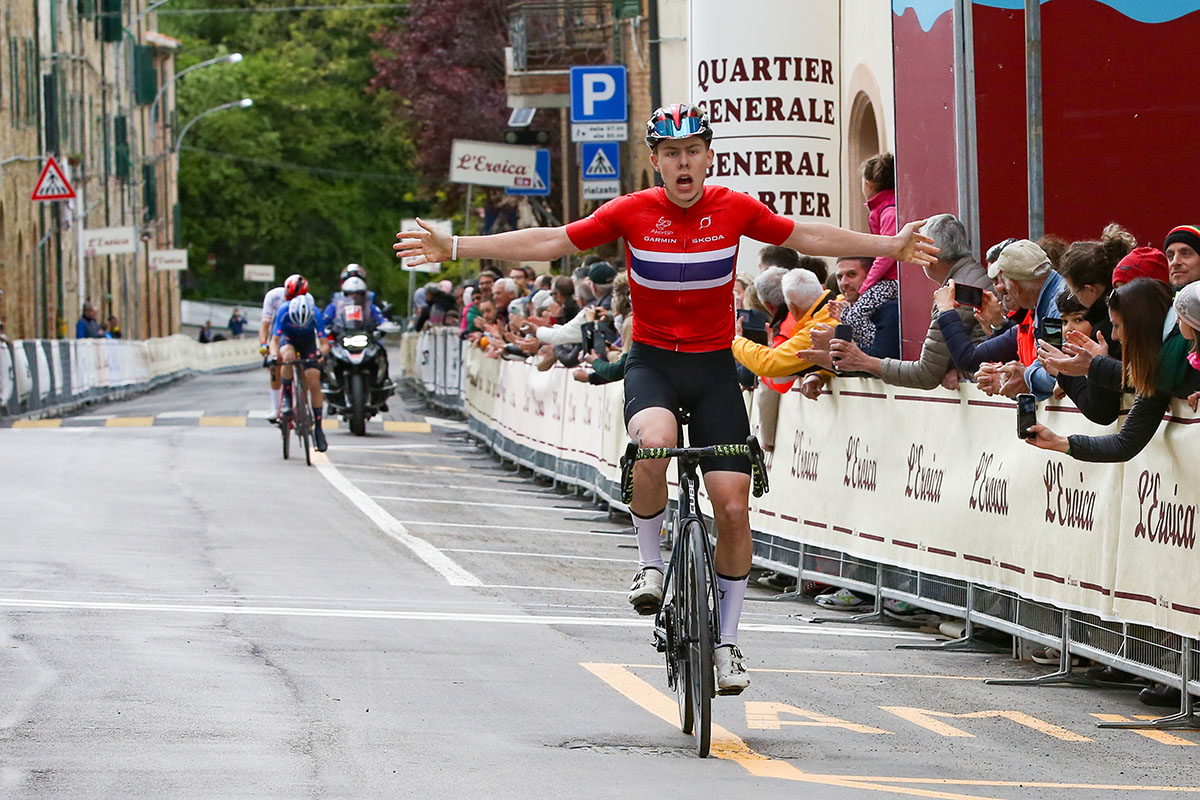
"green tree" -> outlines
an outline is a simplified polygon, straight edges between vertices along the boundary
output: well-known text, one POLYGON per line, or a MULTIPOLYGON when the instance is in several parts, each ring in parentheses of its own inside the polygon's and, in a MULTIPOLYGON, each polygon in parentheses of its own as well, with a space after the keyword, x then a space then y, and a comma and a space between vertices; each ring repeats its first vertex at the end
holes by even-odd
POLYGON ((238 65, 217 65, 191 73, 178 84, 177 128, 208 108, 247 96, 254 100, 253 108, 228 110, 204 119, 191 129, 181 149, 180 184, 183 241, 193 264, 184 292, 190 297, 224 297, 244 299, 259 292, 241 279, 243 263, 275 263, 279 277, 301 271, 322 300, 335 290, 338 273, 351 260, 366 266, 373 288, 400 306, 408 287, 390 248, 402 218, 426 213, 426 205, 415 200, 416 178, 411 166, 413 148, 390 111, 395 101, 386 91, 372 90, 372 35, 393 18, 385 9, 358 9, 265 13, 250 11, 252 0, 241 0, 221 8, 246 8, 243 13, 185 13, 215 4, 209 0, 179 0, 160 15, 160 29, 184 42, 177 70, 226 52, 242 52, 245 61, 238 65), (216 255, 216 267, 210 271, 205 263, 208 253, 216 255))

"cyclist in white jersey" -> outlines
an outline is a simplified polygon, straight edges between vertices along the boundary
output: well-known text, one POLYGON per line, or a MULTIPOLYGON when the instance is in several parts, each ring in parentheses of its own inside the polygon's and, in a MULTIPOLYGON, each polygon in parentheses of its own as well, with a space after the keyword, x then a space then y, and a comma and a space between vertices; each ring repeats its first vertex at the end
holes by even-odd
MULTIPOLYGON (((283 286, 273 288, 265 294, 262 309, 262 319, 259 332, 260 354, 266 355, 271 334, 271 328, 279 309, 295 296, 308 293, 308 282, 301 274, 292 274, 286 280, 283 286)), ((268 418, 272 423, 277 420, 276 414, 279 407, 282 384, 279 367, 273 365, 269 370, 269 379, 272 415, 268 418)))

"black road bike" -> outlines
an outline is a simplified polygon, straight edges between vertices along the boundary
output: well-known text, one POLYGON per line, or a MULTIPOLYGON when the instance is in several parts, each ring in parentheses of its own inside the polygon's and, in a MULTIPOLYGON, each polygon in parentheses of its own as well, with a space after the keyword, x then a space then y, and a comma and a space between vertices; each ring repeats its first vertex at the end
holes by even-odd
POLYGON ((319 368, 320 361, 316 357, 279 362, 281 366, 286 365, 299 366, 293 372, 292 390, 293 394, 291 413, 279 415, 278 422, 282 437, 282 453, 285 460, 290 456, 291 431, 294 429, 303 449, 306 464, 311 466, 311 455, 314 419, 307 383, 304 379, 304 370, 319 368))
MULTIPOLYGON (((697 756, 708 757, 711 741, 711 701, 716 692, 713 653, 720 631, 719 609, 712 547, 697 502, 699 482, 696 470, 702 458, 745 455, 751 459, 753 495, 758 498, 769 490, 762 448, 752 435, 744 445, 716 445, 700 448, 640 448, 634 443, 629 444, 621 462, 622 499, 627 505, 633 498, 633 465, 637 460, 678 458, 679 485, 678 506, 674 524, 674 544, 664 580, 663 604, 655 617, 654 642, 657 650, 665 655, 669 688, 676 692, 682 732, 695 735, 697 756)), ((683 442, 682 429, 688 418, 681 414, 679 442, 683 442)))

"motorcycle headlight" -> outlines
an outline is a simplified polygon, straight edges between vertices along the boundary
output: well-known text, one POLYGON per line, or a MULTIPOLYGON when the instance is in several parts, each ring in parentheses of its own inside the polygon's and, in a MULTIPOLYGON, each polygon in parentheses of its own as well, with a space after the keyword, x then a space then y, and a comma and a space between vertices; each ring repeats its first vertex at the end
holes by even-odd
POLYGON ((355 335, 344 337, 342 343, 344 347, 351 348, 366 348, 368 344, 368 338, 366 334, 355 334, 355 335))

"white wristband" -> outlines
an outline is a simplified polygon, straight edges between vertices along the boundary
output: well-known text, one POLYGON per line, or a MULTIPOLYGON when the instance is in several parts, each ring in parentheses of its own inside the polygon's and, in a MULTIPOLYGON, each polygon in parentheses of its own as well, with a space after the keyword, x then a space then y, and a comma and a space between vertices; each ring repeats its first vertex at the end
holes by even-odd
POLYGON ((458 251, 459 235, 452 235, 452 245, 451 260, 458 260, 458 251))

